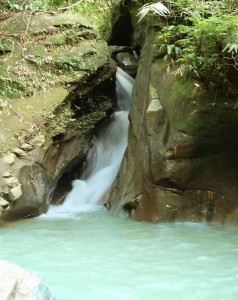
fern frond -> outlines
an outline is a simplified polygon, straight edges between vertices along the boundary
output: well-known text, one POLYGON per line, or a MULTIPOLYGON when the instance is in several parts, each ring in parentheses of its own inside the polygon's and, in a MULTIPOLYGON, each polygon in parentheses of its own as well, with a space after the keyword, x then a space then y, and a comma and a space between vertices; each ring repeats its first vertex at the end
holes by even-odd
POLYGON ((156 2, 158 3, 148 3, 144 5, 140 8, 138 13, 137 15, 139 18, 138 22, 139 22, 150 12, 151 12, 158 15, 165 17, 170 13, 169 9, 163 4, 160 2, 156 2))
POLYGON ((223 50, 223 51, 221 52, 228 51, 228 53, 233 52, 238 53, 238 43, 227 43, 227 44, 223 50))

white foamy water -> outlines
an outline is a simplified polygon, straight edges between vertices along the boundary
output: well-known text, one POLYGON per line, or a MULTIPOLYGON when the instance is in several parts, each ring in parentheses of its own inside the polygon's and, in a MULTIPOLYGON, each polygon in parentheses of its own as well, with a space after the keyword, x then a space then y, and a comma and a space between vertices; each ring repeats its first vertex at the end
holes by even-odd
POLYGON ((63 205, 55 207, 51 207, 48 213, 48 217, 62 214, 62 216, 72 213, 83 212, 98 209, 98 205, 105 202, 110 188, 119 170, 120 166, 127 144, 128 116, 128 112, 116 112, 113 117, 112 121, 108 125, 95 139, 94 145, 89 154, 88 159, 88 164, 85 172, 89 169, 91 174, 84 180, 77 180, 73 181, 73 188, 66 198, 63 205))
POLYGON ((82 178, 72 182, 72 191, 70 192, 61 206, 51 206, 47 215, 47 217, 60 216, 64 217, 70 214, 98 209, 98 205, 103 204, 106 200, 111 186, 115 178, 118 173, 127 144, 128 125, 129 125, 127 108, 129 107, 134 79, 118 67, 116 78, 117 97, 120 108, 125 110, 114 113, 111 120, 94 139, 94 144, 87 157, 87 165, 82 178))
POLYGON ((116 89, 118 100, 118 105, 120 109, 121 110, 128 111, 130 107, 130 101, 132 93, 132 87, 134 83, 134 79, 124 71, 120 68, 118 66, 116 76, 116 89))

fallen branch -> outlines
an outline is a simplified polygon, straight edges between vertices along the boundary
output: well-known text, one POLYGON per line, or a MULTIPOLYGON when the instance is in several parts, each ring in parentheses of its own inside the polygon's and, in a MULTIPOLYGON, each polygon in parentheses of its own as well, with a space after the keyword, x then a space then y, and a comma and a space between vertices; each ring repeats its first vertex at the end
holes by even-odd
POLYGON ((63 10, 67 10, 72 8, 78 5, 84 1, 82 0, 79 1, 69 6, 63 7, 58 9, 59 11, 63 10))
POLYGON ((26 24, 26 28, 23 36, 22 37, 22 41, 23 41, 21 49, 21 55, 23 58, 24 59, 30 62, 31 63, 36 63, 36 61, 35 60, 30 58, 26 56, 24 52, 26 51, 25 44, 27 42, 28 38, 27 38, 29 27, 31 20, 32 16, 34 13, 34 11, 31 11, 27 23, 26 23, 25 19, 24 21, 26 24))

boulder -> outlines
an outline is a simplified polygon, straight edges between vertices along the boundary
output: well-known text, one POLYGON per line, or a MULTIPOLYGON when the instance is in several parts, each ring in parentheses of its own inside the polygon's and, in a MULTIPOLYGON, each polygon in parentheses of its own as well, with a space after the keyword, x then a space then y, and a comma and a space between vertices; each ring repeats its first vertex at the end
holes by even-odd
POLYGON ((62 176, 77 164, 81 165, 86 156, 96 125, 108 117, 113 111, 116 105, 112 97, 116 64, 111 60, 107 43, 99 37, 92 24, 77 14, 68 13, 26 12, 13 13, 7 18, 0 22, 0 30, 2 34, 0 60, 0 96, 1 100, 0 129, 1 144, 0 149, 0 195, 10 202, 9 209, 2 211, 2 219, 12 219, 24 217, 36 216, 47 211, 55 189, 62 176))
POLYGON ((122 52, 127 53, 131 53, 129 54, 133 55, 133 48, 128 46, 120 46, 113 45, 109 46, 109 48, 111 57, 115 60, 117 54, 122 52))
POLYGON ((138 57, 135 57, 136 54, 135 53, 133 50, 133 48, 126 46, 109 46, 111 57, 117 62, 119 66, 129 74, 134 76, 136 74, 138 66, 138 57))
POLYGON ((52 193, 52 187, 51 182, 46 173, 39 165, 33 164, 27 164, 23 163, 18 165, 18 169, 13 170, 16 172, 17 170, 17 176, 20 180, 20 184, 8 190, 7 194, 6 194, 10 202, 10 206, 8 210, 3 214, 4 219, 17 219, 23 217, 37 216, 47 211, 52 193))
POLYGON ((135 58, 134 55, 131 54, 126 52, 122 52, 117 54, 115 59, 120 67, 124 70, 129 74, 131 75, 135 75, 137 71, 138 65, 138 59, 135 58))
POLYGON ((42 279, 35 275, 30 273, 15 265, 9 263, 5 261, 0 261, 0 286, 1 284, 0 293, 0 299, 7 300, 7 299, 16 300, 37 300, 35 299, 42 300, 54 300, 55 298, 52 294, 50 290, 43 281, 42 279))

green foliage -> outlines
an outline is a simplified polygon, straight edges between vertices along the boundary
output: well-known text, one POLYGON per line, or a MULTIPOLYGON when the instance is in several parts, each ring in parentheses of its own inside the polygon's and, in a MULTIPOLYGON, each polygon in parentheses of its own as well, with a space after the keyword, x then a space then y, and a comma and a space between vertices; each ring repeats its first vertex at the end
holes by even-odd
POLYGON ((68 128, 79 130, 83 134, 87 133, 91 129, 100 121, 106 116, 106 112, 110 109, 112 104, 110 100, 104 97, 98 98, 103 102, 98 102, 94 99, 88 99, 87 108, 82 106, 81 108, 77 106, 77 110, 81 111, 80 117, 76 115, 70 107, 67 107, 62 110, 60 114, 58 114, 51 112, 43 112, 42 116, 44 120, 47 131, 49 131, 51 135, 55 135, 59 134, 63 132, 68 128))
POLYGON ((74 11, 80 14, 81 15, 86 17, 91 24, 95 24, 95 28, 103 39, 108 39, 110 35, 111 26, 108 24, 111 22, 112 12, 112 0, 85 0, 79 5, 74 8, 74 11))
POLYGON ((19 95, 19 87, 15 84, 17 83, 13 83, 11 78, 7 76, 0 75, 0 101, 4 98, 9 97, 16 96, 14 95, 19 95))
POLYGON ((165 17, 170 13, 167 7, 162 4, 161 2, 158 2, 153 4, 149 3, 148 3, 144 5, 140 8, 138 14, 137 14, 139 17, 139 21, 137 22, 140 22, 146 15, 150 13, 159 15, 165 17))
POLYGON ((18 0, 5 0, 4 3, 3 5, 2 3, 3 8, 1 9, 6 8, 12 10, 19 10, 17 11, 37 9, 46 10, 50 8, 52 6, 48 3, 50 3, 50 1, 38 0, 26 0, 22 1, 18 0))
MULTIPOLYGON (((185 38, 177 41, 177 45, 181 47, 181 55, 178 59, 178 61, 181 65, 181 67, 184 71, 191 70, 193 76, 209 78, 213 78, 215 76, 217 81, 222 82, 227 80, 226 76, 229 71, 232 61, 232 60, 236 61, 237 55, 236 47, 232 48, 228 42, 230 38, 232 41, 232 35, 237 21, 237 17, 231 16, 223 16, 222 18, 218 16, 213 16, 207 19, 201 19, 195 22, 194 21, 194 26, 190 26, 190 30, 185 38)), ((236 41, 232 42, 236 45, 236 41)))
POLYGON ((3 0, 1 1, 0 2, 0 9, 16 10, 20 11, 27 10, 35 10, 33 9, 40 10, 51 10, 56 9, 62 7, 73 5, 75 3, 79 1, 77 0, 27 0, 3 0))
POLYGON ((169 64, 178 63, 178 74, 185 76, 191 76, 199 80, 206 81, 211 81, 219 85, 223 84, 228 86, 229 89, 234 88, 229 81, 230 72, 236 71, 238 64, 238 2, 232 0, 214 1, 170 0, 164 1, 171 12, 167 18, 167 22, 160 33, 158 33, 155 44, 155 55, 159 58, 164 58, 169 64))

